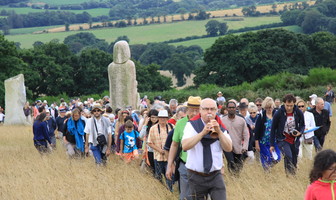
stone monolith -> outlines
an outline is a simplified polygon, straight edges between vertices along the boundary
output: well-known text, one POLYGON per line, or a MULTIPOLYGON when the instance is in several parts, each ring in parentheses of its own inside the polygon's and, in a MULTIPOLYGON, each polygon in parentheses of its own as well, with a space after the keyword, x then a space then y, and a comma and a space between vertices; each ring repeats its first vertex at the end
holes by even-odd
POLYGON ((139 95, 137 91, 136 71, 134 62, 130 60, 131 54, 129 46, 126 41, 119 41, 114 45, 113 54, 113 61, 108 67, 109 84, 110 92, 110 101, 113 109, 120 108, 125 108, 126 106, 130 106, 134 109, 138 108, 139 100, 139 95))
POLYGON ((24 82, 24 74, 20 74, 16 76, 8 79, 4 81, 5 87, 5 108, 6 114, 5 121, 5 125, 29 125, 24 114, 23 109, 24 105, 26 101, 26 92, 24 82))

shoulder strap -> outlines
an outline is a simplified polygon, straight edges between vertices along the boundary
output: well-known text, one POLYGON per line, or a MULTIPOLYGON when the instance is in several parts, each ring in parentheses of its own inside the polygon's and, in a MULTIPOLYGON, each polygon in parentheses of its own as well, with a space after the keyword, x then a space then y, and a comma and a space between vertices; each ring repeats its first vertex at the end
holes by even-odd
POLYGON ((96 131, 97 135, 98 133, 98 131, 96 121, 94 117, 93 119, 96 131))

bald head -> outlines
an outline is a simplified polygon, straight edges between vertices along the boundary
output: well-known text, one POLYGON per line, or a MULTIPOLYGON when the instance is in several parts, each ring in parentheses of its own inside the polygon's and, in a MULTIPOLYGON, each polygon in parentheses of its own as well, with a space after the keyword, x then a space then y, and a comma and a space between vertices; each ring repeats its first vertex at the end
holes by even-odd
POLYGON ((216 114, 217 110, 217 105, 215 100, 208 98, 201 100, 201 112, 200 110, 202 120, 206 123, 208 123, 210 120, 215 119, 216 114))

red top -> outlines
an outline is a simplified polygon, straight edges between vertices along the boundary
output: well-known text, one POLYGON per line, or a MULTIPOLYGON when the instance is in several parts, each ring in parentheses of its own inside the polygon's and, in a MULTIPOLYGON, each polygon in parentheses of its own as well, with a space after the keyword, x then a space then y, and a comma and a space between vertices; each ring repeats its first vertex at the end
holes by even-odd
MULTIPOLYGON (((284 141, 285 141, 291 144, 294 144, 295 137, 285 132, 284 133, 285 137, 286 137, 284 141)), ((292 117, 293 117, 292 121, 293 119, 294 121, 294 117, 293 116, 295 115, 292 113, 287 113, 287 118, 292 117)), ((287 119, 287 121, 286 124, 288 121, 287 119)))
POLYGON ((319 179, 308 186, 305 195, 305 200, 335 200, 335 197, 334 192, 336 188, 335 183, 335 181, 323 181, 319 179))

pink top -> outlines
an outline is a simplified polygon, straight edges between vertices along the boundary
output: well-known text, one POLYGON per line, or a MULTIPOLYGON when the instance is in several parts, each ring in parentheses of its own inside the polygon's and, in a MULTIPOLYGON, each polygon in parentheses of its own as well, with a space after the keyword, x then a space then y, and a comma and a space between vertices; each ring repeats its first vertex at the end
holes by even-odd
POLYGON ((336 200, 335 197, 334 191, 336 190, 335 181, 324 181, 320 179, 319 179, 308 186, 308 187, 305 194, 305 200, 336 200))

